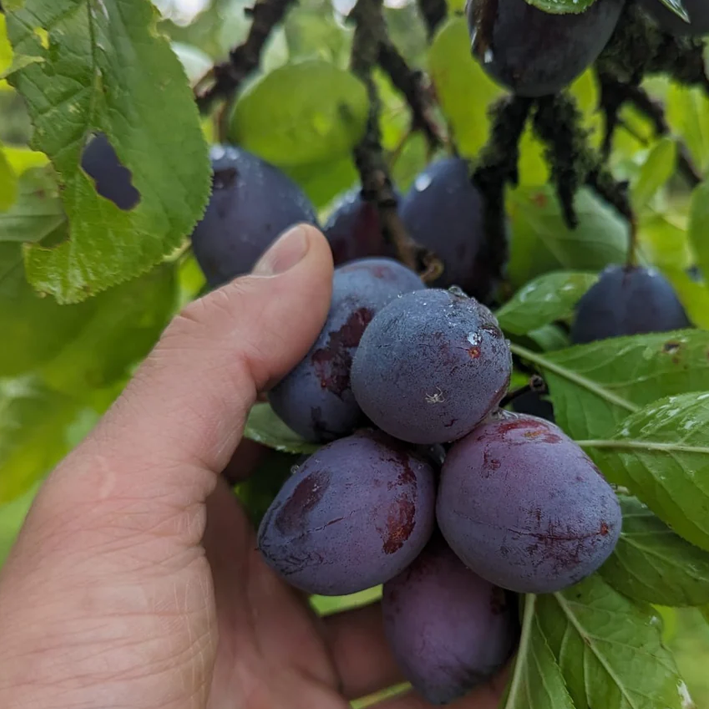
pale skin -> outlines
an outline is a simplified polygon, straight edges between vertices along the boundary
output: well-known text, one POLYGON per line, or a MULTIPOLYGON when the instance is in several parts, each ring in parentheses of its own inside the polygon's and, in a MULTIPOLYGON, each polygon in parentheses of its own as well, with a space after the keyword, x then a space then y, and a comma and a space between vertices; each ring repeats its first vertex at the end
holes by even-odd
MULTIPOLYGON (((247 413, 257 397, 302 359, 324 323, 331 293, 332 263, 327 241, 312 227, 300 227, 285 236, 266 254, 254 272, 192 304, 174 320, 126 390, 89 437, 57 467, 43 486, 0 578, 0 707, 15 709, 347 709, 349 701, 403 681, 384 640, 379 606, 374 605, 321 619, 310 610, 306 598, 279 580, 259 557, 253 529, 220 473, 227 467, 241 475, 248 473, 249 447, 239 446, 247 413)), ((457 709, 493 709, 499 700, 500 682, 492 682, 453 706, 457 709)), ((423 709, 429 705, 413 692, 381 702, 380 709, 423 709)))

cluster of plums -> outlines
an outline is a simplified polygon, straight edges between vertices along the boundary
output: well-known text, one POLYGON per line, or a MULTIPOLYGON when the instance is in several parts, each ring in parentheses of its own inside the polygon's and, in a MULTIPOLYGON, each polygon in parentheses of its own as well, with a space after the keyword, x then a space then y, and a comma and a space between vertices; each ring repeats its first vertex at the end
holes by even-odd
MULTIPOLYGON (((402 214, 415 238, 440 254, 447 270, 435 286, 427 289, 419 277, 394 259, 383 236, 376 209, 355 193, 345 196, 324 228, 336 260, 330 311, 322 332, 302 362, 270 392, 270 404, 283 421, 303 438, 325 445, 293 471, 266 514, 259 529, 259 546, 266 562, 292 585, 310 593, 344 596, 382 583, 385 628, 393 650, 407 678, 430 701, 442 704, 462 695, 502 666, 515 648, 518 630, 516 593, 546 593, 566 588, 594 572, 613 551, 621 530, 621 512, 615 494, 586 454, 549 420, 498 408, 508 388, 512 365, 508 345, 492 312, 453 283, 487 297, 495 284, 481 273, 477 257, 483 239, 481 197, 470 182, 467 162, 452 157, 433 164, 418 177, 402 204, 402 214), (451 226, 441 239, 440 221, 451 226)), ((238 148, 218 146, 212 150, 213 195, 205 215, 193 234, 194 253, 213 287, 249 270, 279 233, 300 221, 316 223, 315 212, 300 189, 276 168, 238 148)), ((688 320, 668 282, 645 268, 611 267, 581 301, 571 337, 577 342, 686 326, 688 320)), ((90 144, 83 161, 102 194, 128 209, 136 200, 128 172, 118 164, 109 142, 99 137, 90 144)))
POLYGON ((395 261, 382 257, 355 260, 335 269, 331 307, 325 327, 306 357, 269 395, 274 411, 305 439, 326 444, 294 470, 265 515, 258 532, 259 547, 267 563, 292 585, 309 593, 345 595, 384 583, 383 609, 389 641, 409 680, 431 701, 442 703, 459 697, 504 664, 514 646, 516 635, 515 602, 508 592, 545 593, 567 588, 595 571, 613 551, 621 530, 621 511, 614 492, 585 453, 558 428, 547 420, 498 409, 509 383, 512 365, 508 344, 490 310, 458 289, 426 288, 417 275, 395 261))
MULTIPOLYGON (((574 81, 596 60, 608 43, 617 25, 626 0, 597 0, 588 8, 578 13, 556 14, 543 11, 523 0, 468 0, 467 13, 472 42, 472 53, 491 77, 520 96, 539 97, 556 93, 574 81)), ((709 4, 702 0, 683 0, 683 5, 690 21, 686 21, 667 8, 660 0, 640 0, 642 6, 662 30, 675 35, 698 35, 709 34, 709 4)))

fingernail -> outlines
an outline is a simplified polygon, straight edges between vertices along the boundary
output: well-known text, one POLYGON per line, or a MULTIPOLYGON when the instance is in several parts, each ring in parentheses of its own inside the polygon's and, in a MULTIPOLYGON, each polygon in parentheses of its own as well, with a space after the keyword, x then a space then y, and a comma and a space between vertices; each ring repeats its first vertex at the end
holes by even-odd
POLYGON ((292 228, 279 237, 257 263, 253 271, 253 275, 264 276, 274 276, 285 272, 297 265, 305 256, 310 246, 305 228, 299 225, 292 228))

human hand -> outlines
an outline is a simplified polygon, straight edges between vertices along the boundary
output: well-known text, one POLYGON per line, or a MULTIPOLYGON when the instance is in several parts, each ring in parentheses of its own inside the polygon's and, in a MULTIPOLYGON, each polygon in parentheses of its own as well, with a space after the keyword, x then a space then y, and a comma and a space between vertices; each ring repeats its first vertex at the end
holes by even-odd
MULTIPOLYGON (((402 681, 384 638, 378 604, 320 619, 311 611, 305 597, 279 580, 260 558, 253 530, 220 473, 229 465, 244 468, 237 449, 247 415, 257 396, 289 371, 303 357, 324 323, 331 294, 332 264, 328 243, 314 228, 301 226, 288 233, 266 254, 251 276, 241 278, 191 305, 174 321, 125 391, 87 440, 60 464, 43 486, 0 578, 0 705, 5 709, 346 709, 348 701, 402 681)), ((489 685, 454 706, 464 709, 494 709, 500 686, 489 685)), ((381 709, 422 709, 429 705, 412 693, 382 702, 381 709)))

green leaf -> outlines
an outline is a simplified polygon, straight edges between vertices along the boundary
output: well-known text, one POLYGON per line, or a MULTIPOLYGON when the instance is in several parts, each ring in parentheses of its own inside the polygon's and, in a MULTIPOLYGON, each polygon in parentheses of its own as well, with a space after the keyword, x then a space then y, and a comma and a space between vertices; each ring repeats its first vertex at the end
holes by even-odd
POLYGON ((677 535, 636 498, 623 495, 619 497, 623 512, 623 526, 620 539, 613 554, 600 570, 604 580, 626 596, 650 603, 671 606, 698 606, 709 603, 709 554, 690 544, 677 535))
POLYGON ((686 691, 671 654, 661 643, 661 619, 648 607, 636 604, 607 585, 599 576, 595 575, 563 592, 539 597, 537 607, 539 624, 561 668, 576 709, 682 709, 686 691))
POLYGON ((168 43, 154 28, 158 15, 149 0, 102 0, 98 9, 88 0, 26 0, 22 8, 6 7, 8 32, 17 60, 39 57, 43 62, 29 64, 13 74, 9 80, 23 96, 35 128, 32 146, 48 155, 58 175, 70 228, 67 237, 50 247, 38 244, 28 246, 25 255, 28 278, 39 291, 53 294, 60 302, 75 302, 147 271, 180 244, 200 217, 209 196, 211 171, 198 113, 183 69, 168 43), (92 181, 80 167, 81 153, 92 133, 105 132, 123 164, 131 171, 133 184, 142 196, 136 208, 126 211, 98 195, 92 181))
POLYGON ((0 143, 0 218, 2 217, 2 213, 7 211, 15 202, 17 198, 18 188, 18 179, 16 174, 6 156, 2 145, 0 143))
POLYGON ((512 226, 511 257, 508 269, 509 278, 514 287, 519 287, 541 274, 557 270, 599 271, 609 264, 623 262, 627 251, 629 231, 628 226, 611 208, 600 201, 584 188, 576 194, 576 207, 579 218, 579 227, 570 231, 564 224, 559 205, 551 187, 542 189, 520 188, 509 192, 507 204, 512 226))
POLYGON ((177 288, 174 264, 163 264, 147 274, 111 289, 96 298, 93 315, 84 321, 79 332, 65 343, 58 353, 42 366, 41 372, 46 382, 54 389, 73 394, 89 389, 104 388, 125 376, 128 370, 150 352, 174 311, 177 300, 177 288))
POLYGON ((315 452, 320 446, 305 441, 287 427, 277 416, 269 404, 261 403, 254 406, 251 411, 247 421, 244 433, 245 437, 268 447, 282 452, 298 454, 309 454, 315 452))
POLYGON ((47 389, 34 377, 0 380, 0 503, 9 502, 26 491, 47 472, 68 452, 70 447, 65 432, 76 416, 81 407, 80 400, 47 389))
POLYGON ((444 24, 436 36, 430 48, 428 58, 430 78, 435 87, 436 94, 442 110, 448 120, 460 153, 467 157, 475 157, 487 139, 490 123, 487 111, 490 102, 503 93, 502 89, 489 78, 471 55, 469 32, 464 18, 453 17, 444 24))
POLYGON ((180 61, 184 69, 190 83, 194 85, 212 68, 213 62, 211 58, 204 52, 197 47, 185 43, 177 42, 172 42, 171 47, 180 61))
POLYGON ((0 377, 10 377, 27 372, 49 360, 59 352, 66 342, 77 335, 83 325, 95 311, 96 305, 93 299, 82 304, 61 306, 54 299, 39 296, 27 282, 24 271, 21 244, 0 241, 0 330, 3 334, 3 344, 0 348, 0 377))
POLYGON ((662 520, 684 538, 705 550, 709 549, 709 393, 692 393, 664 398, 651 404, 624 420, 613 435, 603 440, 588 440, 579 442, 593 457, 609 480, 627 488, 642 501, 662 520))
POLYGON ((285 65, 268 74, 249 88, 237 102, 230 124, 230 139, 280 167, 329 161, 346 156, 361 138, 365 128, 369 106, 365 85, 351 73, 320 59, 285 65))
POLYGON ((593 5, 598 0, 525 0, 531 5, 551 14, 577 14, 583 12, 593 5))
POLYGON ((665 185, 674 174, 676 169, 677 149, 676 142, 672 138, 666 137, 660 139, 647 151, 636 178, 632 186, 632 197, 634 209, 638 210, 650 201, 655 194, 665 185))
POLYGON ((690 88, 676 83, 671 83, 666 100, 666 116, 671 128, 686 144, 694 161, 703 173, 709 168, 709 99, 701 87, 690 88))
POLYGON ((643 406, 664 396, 690 391, 709 390, 709 332, 686 330, 669 333, 658 333, 611 339, 547 353, 532 352, 516 344, 511 346, 514 353, 539 367, 549 387, 558 424, 575 439, 600 438, 611 435, 623 419, 643 406))
POLYGON ((709 183, 705 181, 695 188, 692 194, 689 212, 689 223, 688 230, 689 238, 695 253, 697 263, 705 274, 709 274, 709 240, 707 236, 709 232, 709 183))
POLYGON ((525 598, 522 632, 512 677, 501 709, 576 709, 569 694, 560 668, 545 638, 536 612, 537 596, 529 593, 525 598))
POLYGON ((672 269, 667 268, 662 271, 670 281, 689 318, 694 325, 705 330, 709 330, 709 289, 705 281, 697 282, 690 277, 685 270, 672 269))
POLYGON ((694 256, 683 214, 662 211, 662 213, 652 212, 647 209, 639 216, 638 233, 638 241, 643 255, 648 262, 664 270, 668 268, 677 269, 688 269, 694 262, 694 256))
POLYGON ((0 242, 36 243, 55 233, 63 233, 66 227, 66 216, 59 195, 58 187, 52 174, 47 169, 33 168, 23 173, 19 179, 17 199, 9 210, 0 214, 0 242))
POLYGON ((498 321, 504 330, 517 335, 524 335, 549 323, 571 317, 574 307, 578 301, 597 280, 597 274, 577 272, 555 272, 538 277, 519 290, 496 314, 498 321))
POLYGON ((317 208, 322 208, 329 204, 334 197, 358 183, 359 178, 351 155, 336 160, 320 163, 293 166, 283 168, 284 172, 298 184, 317 208))

